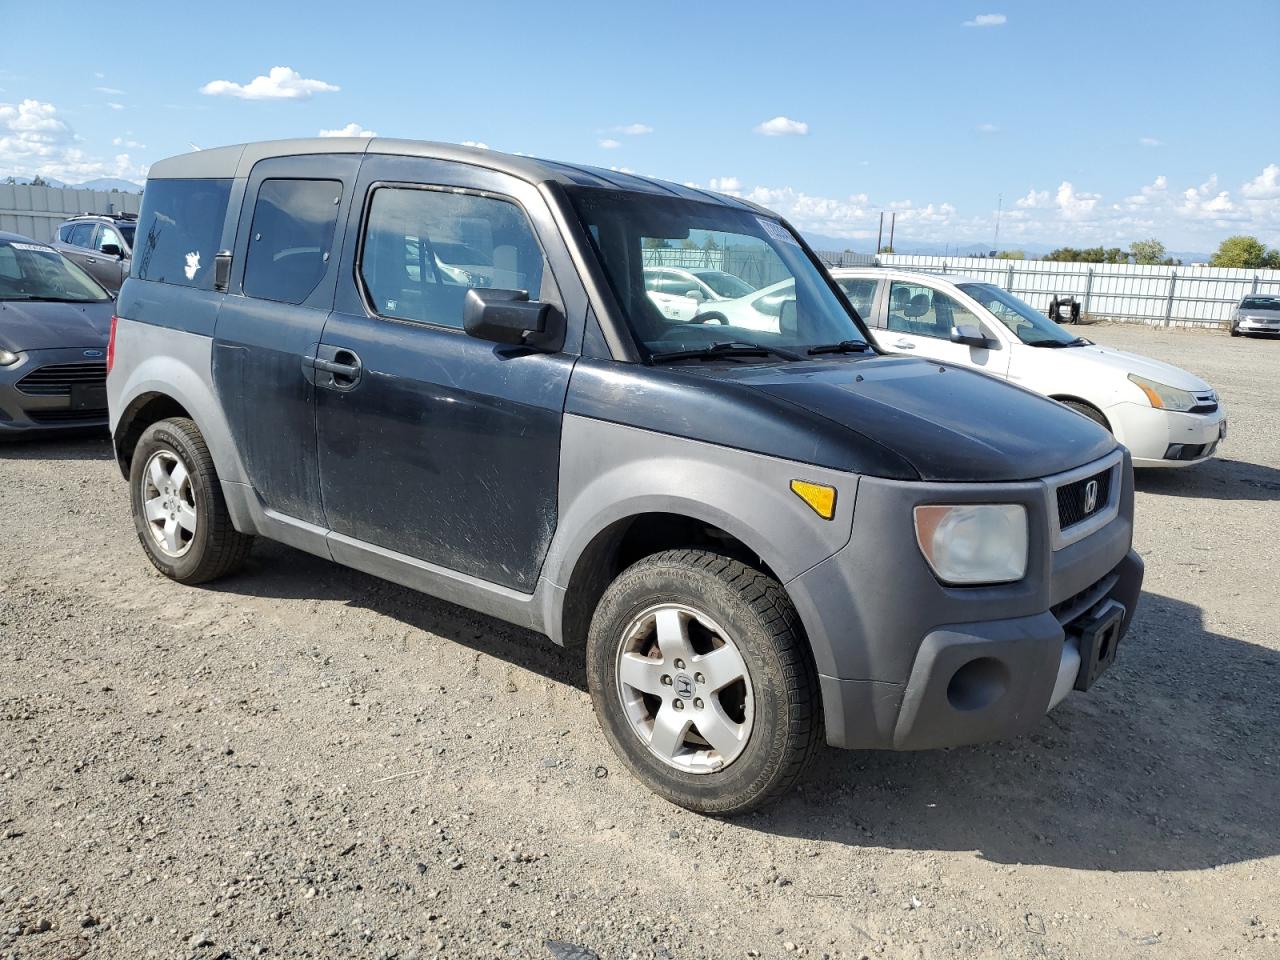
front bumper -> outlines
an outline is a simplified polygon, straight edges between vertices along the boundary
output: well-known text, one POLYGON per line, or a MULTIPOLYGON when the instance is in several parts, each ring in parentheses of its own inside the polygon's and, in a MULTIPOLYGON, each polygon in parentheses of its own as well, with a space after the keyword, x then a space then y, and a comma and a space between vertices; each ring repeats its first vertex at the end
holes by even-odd
POLYGON ((1213 456, 1225 435, 1226 410, 1219 400, 1218 410, 1205 414, 1183 413, 1157 409, 1144 404, 1123 402, 1105 410, 1117 440, 1130 449, 1135 467, 1184 467, 1203 462, 1213 456))
POLYGON ((42 392, 31 392, 31 386, 19 389, 19 383, 30 374, 43 368, 66 365, 103 365, 105 350, 98 347, 76 347, 21 352, 18 364, 0 368, 0 437, 14 438, 66 430, 105 427, 107 422, 105 405, 99 409, 74 409, 70 390, 62 392, 57 384, 47 385, 42 392), (98 354, 93 357, 86 356, 86 351, 98 354))
POLYGON ((1243 319, 1235 322, 1235 328, 1239 333, 1248 334, 1280 334, 1280 320, 1269 320, 1243 319))
POLYGON ((1132 469, 1125 458, 1113 519, 1080 539, 1065 543, 1053 534, 1045 483, 1037 481, 976 490, 962 484, 912 484, 864 478, 859 483, 852 540, 842 551, 791 581, 787 587, 805 625, 819 671, 828 743, 836 747, 907 750, 952 746, 1014 736, 1029 730, 1079 682, 1091 679, 1114 655, 1114 647, 1131 622, 1141 587, 1144 563, 1131 549, 1133 504, 1132 469), (984 495, 987 502, 1022 502, 1028 511, 1031 539, 1027 576, 1016 584, 959 589, 939 584, 922 557, 912 532, 911 509, 920 502, 970 502, 984 495), (1110 616, 1109 649, 1102 649, 1089 627, 1110 616))

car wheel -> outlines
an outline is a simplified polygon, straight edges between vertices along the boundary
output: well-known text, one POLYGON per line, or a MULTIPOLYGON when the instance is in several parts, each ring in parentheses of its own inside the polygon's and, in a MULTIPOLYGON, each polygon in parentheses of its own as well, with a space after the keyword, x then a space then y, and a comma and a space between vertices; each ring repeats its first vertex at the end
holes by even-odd
POLYGON ((1241 336, 1239 329, 1234 325, 1230 327, 1230 335, 1233 337, 1237 337, 1241 336))
POLYGON ((181 583, 196 584, 216 579, 237 570, 249 554, 254 538, 238 533, 232 525, 210 453, 196 425, 188 418, 171 418, 152 424, 142 435, 133 454, 130 472, 132 510, 137 534, 149 559, 163 574, 181 583))
POLYGON ((796 782, 823 736, 816 675, 795 609, 777 580, 736 560, 705 550, 683 549, 653 555, 626 569, 607 589, 594 614, 587 643, 588 681, 595 710, 610 746, 640 781, 665 799, 696 812, 726 816, 747 812, 772 802, 796 782))
POLYGON ((1111 433, 1111 429, 1104 415, 1098 410, 1090 405, 1075 401, 1059 401, 1065 406, 1079 413, 1093 421, 1111 433))

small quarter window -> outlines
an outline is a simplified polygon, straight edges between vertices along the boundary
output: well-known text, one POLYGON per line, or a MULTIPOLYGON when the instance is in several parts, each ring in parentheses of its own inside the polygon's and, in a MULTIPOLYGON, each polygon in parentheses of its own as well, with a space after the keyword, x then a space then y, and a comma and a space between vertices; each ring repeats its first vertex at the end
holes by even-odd
POLYGON ((299 304, 306 300, 324 276, 330 260, 342 190, 340 181, 269 179, 261 184, 255 206, 247 253, 243 287, 247 296, 287 303, 299 304))
POLYGON ((469 288, 488 288, 527 291, 532 299, 540 296, 544 268, 542 252, 524 212, 513 202, 485 196, 428 189, 381 187, 374 191, 367 218, 359 270, 374 311, 382 316, 460 328, 463 323, 463 301, 469 288))
POLYGON ((137 242, 132 263, 132 275, 139 279, 211 290, 213 286, 214 259, 220 247, 232 181, 227 179, 154 179, 147 182, 137 228, 137 242))

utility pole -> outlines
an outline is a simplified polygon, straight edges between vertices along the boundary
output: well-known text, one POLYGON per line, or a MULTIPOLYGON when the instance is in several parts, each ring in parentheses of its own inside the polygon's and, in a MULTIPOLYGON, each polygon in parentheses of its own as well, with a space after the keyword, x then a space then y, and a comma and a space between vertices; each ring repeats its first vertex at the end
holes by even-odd
POLYGON ((896 211, 891 213, 891 218, 889 240, 889 247, 890 251, 896 252, 894 245, 894 233, 896 222, 896 211))
POLYGON ((998 254, 999 250, 998 241, 1001 217, 1002 213, 1002 193, 998 197, 998 204, 993 243, 993 248, 998 254))
POLYGON ((877 237, 876 254, 879 255, 882 249, 883 227, 883 211, 881 211, 879 218, 879 225, 877 237))

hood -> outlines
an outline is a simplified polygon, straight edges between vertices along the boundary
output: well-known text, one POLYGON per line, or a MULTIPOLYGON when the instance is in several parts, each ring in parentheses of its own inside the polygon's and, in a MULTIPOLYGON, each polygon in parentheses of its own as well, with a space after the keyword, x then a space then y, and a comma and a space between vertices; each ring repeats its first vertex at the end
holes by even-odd
POLYGON ((1114 370, 1124 378, 1130 373, 1182 390, 1192 392, 1203 392, 1212 389, 1208 383, 1188 372, 1170 364, 1144 356, 1097 345, 1084 347, 1040 348, 1052 353, 1055 359, 1061 358, 1064 363, 1085 362, 1092 366, 1100 365, 1114 370))
POLYGON ((826 418, 877 443, 906 459, 925 481, 978 482, 1026 480, 1055 474, 1095 460, 1116 448, 1112 436, 1091 421, 1046 398, 983 374, 920 359, 883 356, 859 360, 816 361, 740 368, 726 374, 741 383, 826 418))
POLYGON ((110 300, 88 303, 68 303, 0 300, 0 347, 14 352, 78 347, 105 348, 109 334, 111 317, 114 311, 114 302, 110 300))

